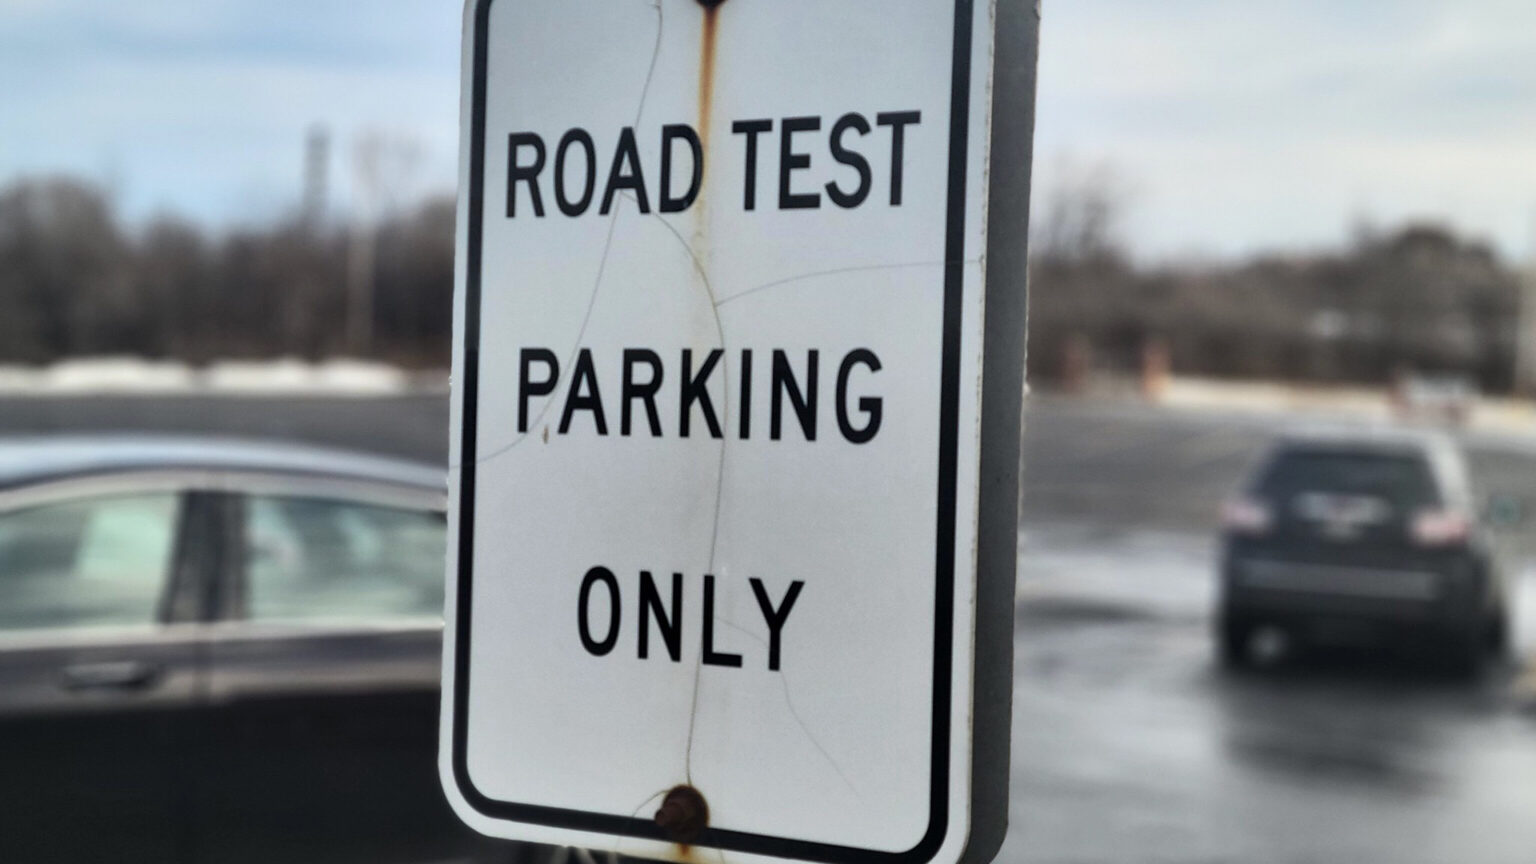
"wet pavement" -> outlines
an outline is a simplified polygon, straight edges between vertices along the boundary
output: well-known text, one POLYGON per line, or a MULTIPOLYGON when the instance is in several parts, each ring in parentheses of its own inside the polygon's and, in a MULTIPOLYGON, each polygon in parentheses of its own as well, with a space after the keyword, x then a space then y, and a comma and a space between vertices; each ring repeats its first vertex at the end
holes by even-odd
POLYGON ((1527 523, 1499 537, 1508 564, 1518 572, 1515 655, 1474 683, 1457 682, 1423 659, 1367 651, 1298 657, 1269 669, 1234 675, 1215 666, 1209 631, 1214 592, 1213 530, 1216 511, 1275 435, 1319 421, 1248 414, 1179 413, 1135 405, 1035 399, 1026 416, 1010 831, 1000 862, 1182 862, 1252 864, 1443 864, 1527 864, 1536 860, 1536 663, 1536 597, 1536 439, 1467 436, 1464 440, 1480 490, 1524 499, 1527 523))
MULTIPOLYGON (((1369 651, 1298 657, 1243 674, 1223 673, 1213 662, 1208 627, 1212 592, 1211 539, 1197 532, 1026 521, 1020 574, 1010 834, 999 862, 1357 862, 1423 863, 1536 861, 1536 698, 1520 662, 1500 663, 1476 683, 1457 682, 1420 657, 1384 657, 1369 651)), ((1524 572, 1520 581, 1524 628, 1517 638, 1527 652, 1536 644, 1536 573, 1524 572)))

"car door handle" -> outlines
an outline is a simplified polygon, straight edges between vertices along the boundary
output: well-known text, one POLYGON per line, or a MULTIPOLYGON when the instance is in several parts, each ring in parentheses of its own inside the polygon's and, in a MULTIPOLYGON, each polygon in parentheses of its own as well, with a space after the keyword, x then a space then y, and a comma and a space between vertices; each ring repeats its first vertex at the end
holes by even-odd
POLYGON ((157 682, 163 670, 159 666, 139 661, 114 661, 108 662, 75 664, 63 669, 63 687, 72 691, 93 690, 137 690, 146 688, 157 682))

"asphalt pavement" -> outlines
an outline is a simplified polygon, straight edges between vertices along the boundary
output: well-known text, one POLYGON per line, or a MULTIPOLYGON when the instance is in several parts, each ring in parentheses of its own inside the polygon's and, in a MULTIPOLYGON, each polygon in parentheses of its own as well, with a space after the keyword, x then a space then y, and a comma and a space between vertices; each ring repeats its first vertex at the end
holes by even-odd
MULTIPOLYGON (((1225 674, 1214 664, 1208 635, 1213 547, 1208 536, 1158 528, 1035 522, 1024 526, 1018 610, 1011 829, 1000 862, 1239 862, 1243 864, 1521 862, 1536 860, 1536 705, 1524 665, 1506 661, 1473 683, 1457 681, 1421 658, 1359 652, 1308 657, 1247 674, 1225 674)), ((1523 625, 1536 623, 1531 574, 1522 574, 1523 625)), ((1518 638, 1529 651, 1532 638, 1527 625, 1518 638)))
MULTIPOLYGON (((1027 412, 1016 652, 1011 830, 999 861, 1024 864, 1111 862, 1431 864, 1528 864, 1536 859, 1536 677, 1522 658, 1536 651, 1536 572, 1531 563, 1536 521, 1504 538, 1519 577, 1518 654, 1472 683, 1449 679, 1430 663, 1369 653, 1307 658, 1236 676, 1214 666, 1209 642, 1214 513, 1268 441, 1299 422, 1268 415, 1173 412, 1132 404, 1036 399, 1027 412)), ((73 431, 205 431, 353 446, 441 464, 446 452, 446 403, 440 395, 358 400, 176 397, 44 398, 0 400, 0 435, 73 431)), ((1536 501, 1536 434, 1530 440, 1474 438, 1465 441, 1483 490, 1536 501)))
POLYGON ((211 435, 291 441, 372 451, 386 455, 432 463, 447 461, 448 407, 445 395, 428 393, 381 397, 291 397, 172 395, 119 395, 0 397, 0 436, 75 434, 164 434, 211 435))
MULTIPOLYGON (((1450 679, 1425 658, 1367 651, 1302 657, 1248 674, 1223 673, 1213 661, 1209 632, 1214 593, 1214 523, 1217 510, 1274 437, 1318 421, 1249 413, 1169 412, 1136 404, 1036 400, 1027 413, 1018 605, 1011 829, 1000 862, 1239 862, 1243 864, 1521 862, 1536 861, 1536 678, 1526 660, 1536 649, 1536 572, 1528 526, 1500 537, 1518 582, 1515 655, 1472 683, 1450 679)), ((1536 436, 1529 441, 1473 436, 1464 440, 1480 491, 1536 501, 1536 436)))

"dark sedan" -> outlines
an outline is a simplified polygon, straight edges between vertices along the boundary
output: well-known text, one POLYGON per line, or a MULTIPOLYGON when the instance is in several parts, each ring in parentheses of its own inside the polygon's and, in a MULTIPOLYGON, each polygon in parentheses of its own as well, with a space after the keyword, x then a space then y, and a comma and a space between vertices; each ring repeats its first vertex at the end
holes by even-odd
POLYGON ((1462 672, 1474 672, 1490 649, 1502 650, 1508 638, 1508 592, 1458 447, 1446 437, 1427 432, 1313 434, 1284 440, 1275 447, 1238 498, 1225 506, 1218 636, 1220 656, 1231 665, 1246 661, 1258 635, 1275 632, 1310 640, 1404 639, 1427 647, 1462 672))
POLYGON ((441 794, 435 772, 445 531, 443 470, 351 454, 280 445, 206 440, 57 438, 0 442, 0 861, 390 862, 512 855, 473 836, 453 818, 441 794))

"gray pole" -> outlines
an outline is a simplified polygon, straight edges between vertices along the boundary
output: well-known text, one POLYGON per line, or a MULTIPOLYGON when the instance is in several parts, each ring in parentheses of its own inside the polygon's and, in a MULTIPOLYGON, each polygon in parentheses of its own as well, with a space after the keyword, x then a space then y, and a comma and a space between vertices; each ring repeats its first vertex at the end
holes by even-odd
POLYGON ((1010 765, 1011 704, 1013 688, 1014 619, 1027 317, 1028 234, 1040 12, 1039 0, 999 0, 996 11, 985 284, 985 369, 982 398, 975 649, 972 787, 972 835, 961 864, 983 864, 995 857, 1006 835, 1010 765))

